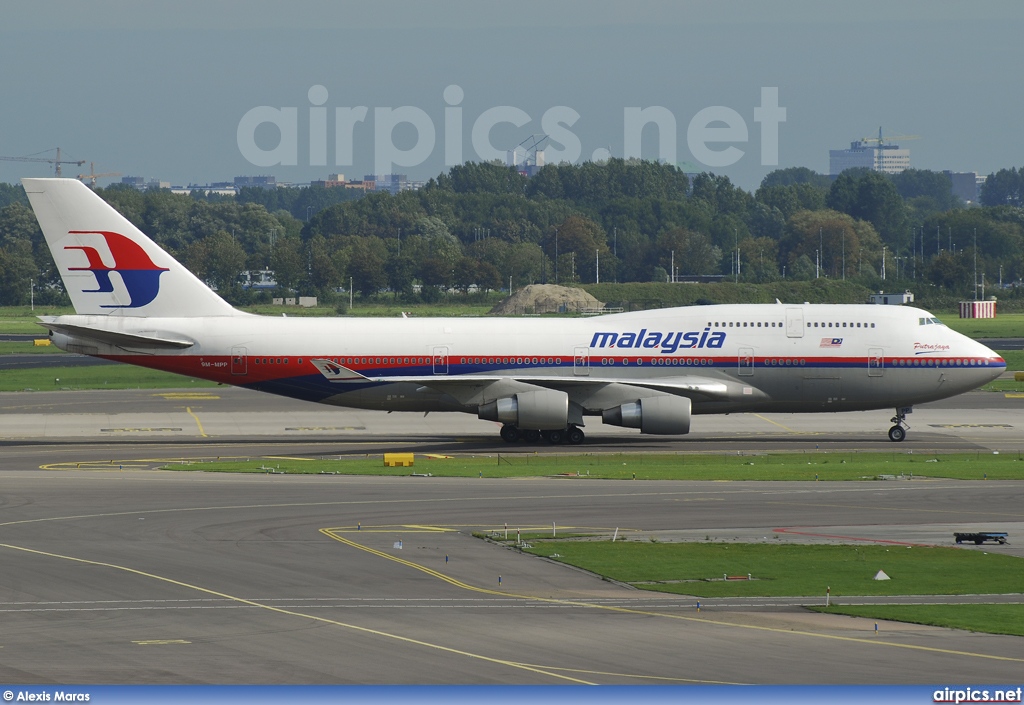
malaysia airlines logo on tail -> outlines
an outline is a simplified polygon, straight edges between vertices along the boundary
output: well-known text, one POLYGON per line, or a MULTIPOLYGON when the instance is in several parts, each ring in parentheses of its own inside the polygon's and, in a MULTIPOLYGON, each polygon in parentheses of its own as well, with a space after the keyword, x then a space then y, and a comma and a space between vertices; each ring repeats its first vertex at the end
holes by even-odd
POLYGON ((83 293, 113 293, 114 287, 109 274, 114 271, 119 275, 129 296, 129 304, 106 304, 100 308, 140 308, 152 302, 159 293, 159 279, 161 274, 170 270, 157 266, 141 246, 127 237, 116 232, 102 231, 74 230, 68 233, 77 235, 88 234, 99 235, 103 237, 113 259, 113 266, 106 265, 96 248, 88 246, 66 246, 64 250, 81 250, 88 258, 88 267, 68 267, 68 271, 91 271, 95 277, 99 288, 90 290, 83 290, 83 293))

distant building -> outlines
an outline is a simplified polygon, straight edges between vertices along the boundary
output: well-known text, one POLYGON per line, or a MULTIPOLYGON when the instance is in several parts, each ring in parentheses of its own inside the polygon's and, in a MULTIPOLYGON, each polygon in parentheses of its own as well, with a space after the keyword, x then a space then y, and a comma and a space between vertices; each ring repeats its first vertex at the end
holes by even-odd
POLYGON ((387 191, 393 195, 403 191, 418 190, 424 186, 426 182, 420 181, 409 181, 406 174, 387 174, 385 175, 368 175, 364 176, 364 182, 374 182, 376 191, 387 191))
POLYGON ((233 197, 237 195, 237 191, 234 186, 227 182, 218 182, 212 184, 202 185, 190 184, 187 186, 179 186, 169 187, 172 193, 179 194, 188 195, 194 192, 201 193, 205 196, 214 195, 230 196, 233 197))
POLYGON ((864 168, 874 171, 890 174, 896 174, 910 168, 910 149, 901 149, 895 144, 887 144, 877 140, 859 140, 852 142, 849 149, 837 150, 830 150, 830 175, 835 176, 850 168, 864 168))
POLYGON ((871 294, 869 298, 869 303, 873 304, 890 305, 901 305, 914 302, 914 295, 908 291, 901 293, 889 293, 879 292, 876 294, 871 294))
POLYGON ((535 175, 545 164, 545 154, 543 150, 529 150, 518 147, 512 150, 508 150, 506 154, 506 165, 516 168, 519 173, 529 178, 535 175))
POLYGON ((974 172, 952 172, 947 170, 943 172, 950 177, 952 184, 952 193, 967 203, 977 203, 980 192, 981 183, 984 183, 985 177, 981 176, 974 172))
POLYGON ((376 184, 375 180, 354 181, 346 181, 343 174, 330 174, 326 180, 315 180, 310 182, 310 186, 317 186, 325 188, 343 188, 367 191, 372 191, 376 189, 376 184))
POLYGON ((120 184, 130 186, 140 191, 145 191, 151 189, 171 189, 171 182, 162 181, 155 179, 146 180, 145 177, 135 176, 122 177, 120 184))
POLYGON ((268 190, 272 190, 277 188, 276 176, 238 176, 234 178, 234 188, 238 189, 246 187, 256 187, 268 190))
POLYGON ((240 273, 239 278, 239 282, 243 289, 266 290, 276 289, 277 284, 274 270, 245 270, 240 273))

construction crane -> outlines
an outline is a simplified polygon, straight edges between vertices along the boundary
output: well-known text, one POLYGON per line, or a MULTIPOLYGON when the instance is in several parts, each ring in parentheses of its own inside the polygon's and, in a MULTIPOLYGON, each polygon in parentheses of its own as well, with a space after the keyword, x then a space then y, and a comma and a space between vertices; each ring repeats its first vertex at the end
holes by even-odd
POLYGON ((90 161, 90 170, 89 174, 79 174, 76 178, 82 181, 89 178, 90 184, 90 188, 95 189, 96 187, 96 182, 98 178, 112 178, 121 176, 121 174, 112 172, 104 173, 94 173, 94 163, 90 161))
POLYGON ((57 146, 55 159, 31 156, 19 157, 0 157, 0 161, 37 162, 42 162, 54 164, 55 168, 55 177, 61 177, 61 164, 73 164, 79 166, 85 165, 86 160, 61 160, 61 149, 57 146))
POLYGON ((863 143, 876 143, 880 148, 887 143, 891 143, 896 140, 909 140, 920 139, 920 135, 898 135, 883 139, 882 132, 882 126, 879 127, 878 137, 866 137, 859 139, 863 143))

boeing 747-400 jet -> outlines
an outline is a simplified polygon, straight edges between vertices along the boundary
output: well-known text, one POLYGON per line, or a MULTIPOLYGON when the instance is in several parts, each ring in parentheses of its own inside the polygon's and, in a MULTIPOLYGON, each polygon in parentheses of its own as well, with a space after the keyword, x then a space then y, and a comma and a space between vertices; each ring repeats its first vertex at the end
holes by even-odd
POLYGON ((57 347, 70 351, 325 404, 392 411, 459 411, 501 423, 501 437, 508 442, 582 443, 586 417, 652 434, 687 434, 693 415, 750 412, 829 412, 895 408, 889 439, 903 441, 911 406, 960 394, 997 378, 1007 365, 989 348, 949 329, 927 311, 904 306, 783 304, 711 305, 614 314, 587 318, 296 318, 256 316, 235 309, 77 179, 23 179, 23 184, 77 313, 41 319, 57 347))

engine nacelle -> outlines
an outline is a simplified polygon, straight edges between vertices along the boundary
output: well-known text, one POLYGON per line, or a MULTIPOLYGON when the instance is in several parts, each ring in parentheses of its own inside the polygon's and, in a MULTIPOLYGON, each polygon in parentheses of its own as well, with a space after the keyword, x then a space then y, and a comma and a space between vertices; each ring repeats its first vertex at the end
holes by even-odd
POLYGON ((478 406, 478 418, 514 425, 522 429, 539 430, 564 430, 568 425, 568 394, 562 391, 550 390, 519 392, 510 397, 503 398, 478 406))
POLYGON ((669 396, 659 396, 646 398, 602 411, 602 421, 607 424, 641 429, 642 433, 665 435, 680 435, 689 433, 691 414, 691 400, 685 397, 669 396))

